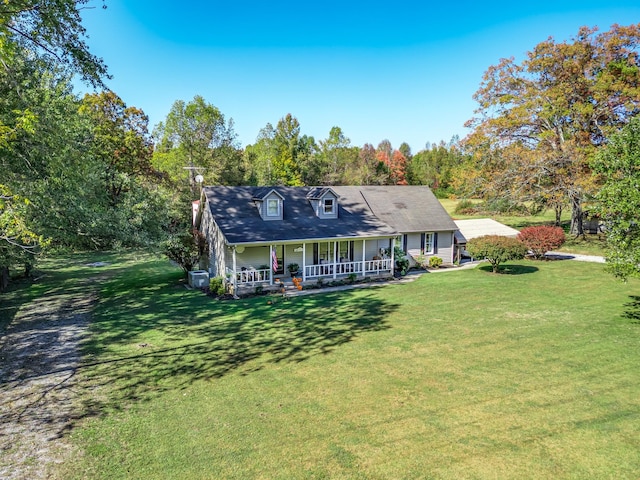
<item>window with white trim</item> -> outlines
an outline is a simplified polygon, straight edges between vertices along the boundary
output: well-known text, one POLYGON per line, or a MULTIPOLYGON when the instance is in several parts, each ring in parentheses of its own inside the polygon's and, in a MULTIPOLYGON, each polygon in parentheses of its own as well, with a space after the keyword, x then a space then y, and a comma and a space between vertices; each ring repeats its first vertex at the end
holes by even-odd
POLYGON ((432 233, 425 233, 424 235, 424 239, 423 254, 432 254, 434 251, 434 234, 432 233))
POLYGON ((280 203, 278 199, 268 199, 267 202, 267 216, 271 217, 275 217, 279 216, 279 203, 280 203))
POLYGON ((325 198, 323 201, 323 209, 325 214, 331 214, 335 213, 335 202, 333 198, 325 198))

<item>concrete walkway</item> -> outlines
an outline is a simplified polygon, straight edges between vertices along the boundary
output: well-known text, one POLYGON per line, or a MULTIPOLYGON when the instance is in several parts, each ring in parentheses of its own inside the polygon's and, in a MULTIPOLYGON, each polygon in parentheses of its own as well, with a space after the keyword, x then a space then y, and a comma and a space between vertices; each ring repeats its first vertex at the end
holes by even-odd
POLYGON ((601 256, 587 255, 576 254, 572 253, 552 251, 553 252, 547 252, 546 255, 549 259, 560 260, 573 260, 587 262, 602 263, 606 263, 605 258, 601 256))

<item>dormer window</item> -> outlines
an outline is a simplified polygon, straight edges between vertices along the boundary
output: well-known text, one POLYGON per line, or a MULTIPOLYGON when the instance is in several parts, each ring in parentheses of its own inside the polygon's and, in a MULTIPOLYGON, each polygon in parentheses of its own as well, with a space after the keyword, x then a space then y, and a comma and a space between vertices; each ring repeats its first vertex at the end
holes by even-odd
POLYGON ((307 197, 317 217, 323 219, 334 219, 338 218, 338 196, 330 187, 314 187, 308 192, 307 197))
POLYGON ((272 198, 267 200, 267 216, 272 217, 279 217, 280 213, 279 207, 280 203, 278 198, 272 198))
POLYGON ((323 199, 323 203, 324 213, 330 215, 331 215, 335 213, 335 202, 334 198, 325 198, 323 199))
POLYGON ((256 190, 254 194, 253 199, 262 219, 268 221, 275 221, 283 219, 283 206, 284 198, 275 188, 264 187, 256 190))

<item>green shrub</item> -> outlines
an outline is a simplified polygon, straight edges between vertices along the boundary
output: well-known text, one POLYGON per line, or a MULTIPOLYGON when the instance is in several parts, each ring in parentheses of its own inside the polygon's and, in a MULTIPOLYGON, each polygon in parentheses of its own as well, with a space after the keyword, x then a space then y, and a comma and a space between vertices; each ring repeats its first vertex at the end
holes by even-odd
POLYGON ((406 254, 400 247, 396 246, 394 248, 394 254, 396 269, 399 270, 401 275, 405 275, 409 269, 410 263, 409 258, 406 258, 406 254))
POLYGON ((442 258, 435 256, 429 258, 429 267, 432 268, 438 268, 442 265, 443 261, 442 258))
POLYGON ((209 289, 212 294, 219 296, 225 295, 226 291, 224 280, 222 277, 214 277, 210 279, 209 289))
POLYGON ((482 211, 490 213, 508 214, 515 215, 527 215, 528 211, 525 205, 513 201, 507 198, 502 197, 500 198, 490 199, 482 203, 481 208, 482 211))
POLYGON ((196 266, 202 253, 205 249, 206 241, 204 235, 195 229, 170 235, 161 245, 163 253, 170 259, 183 269, 185 276, 196 266))
POLYGON ((523 259, 529 249, 519 240, 515 238, 493 235, 488 235, 469 240, 466 249, 473 257, 486 259, 491 264, 494 273, 498 272, 500 263, 511 260, 523 259))
POLYGON ((454 213, 459 214, 473 214, 477 213, 477 209, 475 205, 472 201, 467 199, 463 199, 457 204, 455 208, 454 213))
POLYGON ((422 254, 415 256, 414 259, 417 265, 421 268, 427 268, 428 266, 428 261, 426 256, 422 254))
POLYGON ((543 226, 533 226, 522 229, 517 238, 526 245, 536 259, 544 257, 545 253, 559 247, 566 242, 565 231, 561 227, 551 226, 543 226))

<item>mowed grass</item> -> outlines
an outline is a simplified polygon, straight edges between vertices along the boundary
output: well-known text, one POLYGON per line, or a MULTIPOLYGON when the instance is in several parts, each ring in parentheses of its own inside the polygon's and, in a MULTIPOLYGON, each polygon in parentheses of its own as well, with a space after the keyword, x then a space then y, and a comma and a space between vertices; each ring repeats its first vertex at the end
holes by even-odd
POLYGON ((178 285, 180 273, 164 261, 148 257, 142 261, 114 261, 93 320, 92 339, 87 345, 82 376, 87 416, 69 434, 81 453, 57 469, 58 478, 127 479, 290 479, 637 478, 640 467, 640 282, 620 283, 602 272, 603 265, 567 261, 510 263, 506 274, 490 274, 485 267, 425 275, 411 283, 299 297, 268 304, 266 297, 220 302, 178 285))

